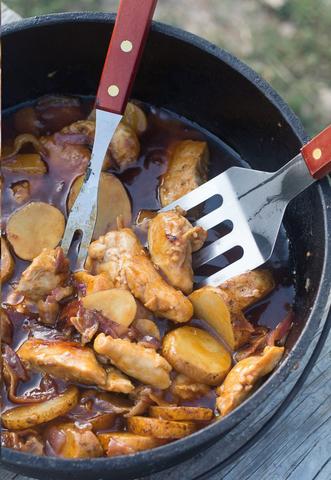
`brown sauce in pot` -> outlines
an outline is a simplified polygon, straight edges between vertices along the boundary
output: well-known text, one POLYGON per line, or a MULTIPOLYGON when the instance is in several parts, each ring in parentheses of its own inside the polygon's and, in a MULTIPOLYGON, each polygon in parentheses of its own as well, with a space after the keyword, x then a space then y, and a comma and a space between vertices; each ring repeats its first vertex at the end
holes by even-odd
MULTIPOLYGON (((187 139, 198 140, 205 140, 208 144, 210 152, 209 179, 232 166, 247 166, 240 156, 224 143, 196 125, 169 112, 145 104, 141 104, 147 116, 148 128, 140 138, 141 151, 138 162, 121 173, 115 169, 108 170, 120 179, 128 192, 132 203, 132 216, 134 220, 140 210, 159 210, 158 189, 160 177, 166 170, 167 154, 170 144, 175 141, 187 139)), ((25 204, 18 205, 14 199, 11 188, 14 183, 24 180, 30 181, 31 195, 27 201, 41 201, 53 204, 67 217, 67 197, 72 183, 77 176, 77 172, 69 168, 63 171, 53 163, 45 175, 35 175, 19 174, 5 169, 1 172, 3 176, 2 195, 2 234, 4 234, 7 220, 11 213, 25 204)), ((248 320, 255 324, 273 328, 281 321, 294 301, 294 289, 292 276, 289 267, 289 244, 283 228, 279 236, 274 253, 267 267, 272 271, 277 284, 275 290, 267 297, 246 312, 248 320)), ((61 108, 56 108, 52 102, 42 104, 42 115, 39 111, 39 119, 29 117, 34 103, 18 106, 3 115, 3 143, 5 151, 10 149, 14 138, 23 131, 18 131, 26 119, 33 130, 43 134, 50 134, 73 121, 86 118, 93 101, 89 98, 76 99, 74 112, 61 108), (18 114, 24 106, 26 116, 18 114)), ((2 303, 13 324, 13 342, 11 346, 15 350, 28 338, 32 328, 37 338, 51 338, 57 334, 53 329, 37 323, 36 316, 17 313, 10 305, 13 290, 22 273, 29 263, 13 255, 15 260, 15 273, 2 287, 2 303)), ((19 395, 26 394, 38 386, 41 379, 41 374, 32 374, 30 380, 19 386, 19 395)), ((221 265, 225 265, 231 258, 231 254, 218 259, 208 266, 199 271, 199 278, 212 273, 221 265)), ((182 402, 182 404, 215 407, 215 394, 212 390, 210 394, 197 400, 182 402)), ((166 320, 156 319, 162 335, 173 327, 172 323, 166 320)), ((3 411, 16 405, 9 401, 3 387, 3 411)), ((208 241, 218 238, 223 232, 216 228, 209 234, 208 241)), ((191 324, 209 329, 201 320, 192 320, 191 324)), ((65 382, 56 380, 58 390, 63 391, 65 382)), ((125 428, 123 423, 119 419, 116 428, 125 428)), ((144 242, 144 234, 140 233, 140 237, 144 242)), ((29 146, 24 152, 29 152, 29 146)), ((207 206, 203 211, 207 212, 207 206)))

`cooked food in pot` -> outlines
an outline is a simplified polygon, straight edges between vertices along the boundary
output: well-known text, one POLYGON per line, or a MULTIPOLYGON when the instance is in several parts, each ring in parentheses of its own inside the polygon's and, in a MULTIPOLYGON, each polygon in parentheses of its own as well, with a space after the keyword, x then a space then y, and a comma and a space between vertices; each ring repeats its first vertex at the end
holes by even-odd
MULTIPOLYGON (((73 458, 126 455, 160 446, 191 434, 213 422, 220 421, 250 396, 284 357, 286 337, 293 322, 291 310, 293 287, 286 265, 270 264, 265 269, 245 273, 217 287, 197 287, 194 279, 203 277, 208 270, 192 271, 192 254, 223 233, 217 228, 209 233, 194 224, 194 213, 175 209, 162 214, 157 211, 207 180, 208 169, 215 165, 225 169, 229 166, 229 158, 213 138, 168 113, 140 103, 130 103, 106 154, 100 184, 98 217, 84 270, 73 272, 60 246, 67 216, 78 194, 90 158, 95 130, 95 118, 91 99, 55 95, 42 98, 7 115, 4 119, 2 161, 2 226, 1 249, 2 303, 1 318, 3 398, 2 409, 2 446, 34 454, 73 458)), ((219 263, 205 268, 218 268, 227 259, 224 255, 219 263)))

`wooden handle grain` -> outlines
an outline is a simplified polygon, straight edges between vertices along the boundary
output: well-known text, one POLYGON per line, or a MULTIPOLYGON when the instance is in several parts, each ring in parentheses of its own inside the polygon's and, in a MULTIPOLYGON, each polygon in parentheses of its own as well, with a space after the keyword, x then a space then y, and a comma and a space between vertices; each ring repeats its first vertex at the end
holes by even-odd
POLYGON ((98 89, 96 101, 96 107, 113 113, 123 114, 137 71, 157 1, 158 0, 121 0, 119 7, 102 74, 98 89))
POLYGON ((320 133, 305 145, 302 147, 301 152, 304 159, 311 174, 314 178, 319 179, 331 172, 331 124, 320 133))

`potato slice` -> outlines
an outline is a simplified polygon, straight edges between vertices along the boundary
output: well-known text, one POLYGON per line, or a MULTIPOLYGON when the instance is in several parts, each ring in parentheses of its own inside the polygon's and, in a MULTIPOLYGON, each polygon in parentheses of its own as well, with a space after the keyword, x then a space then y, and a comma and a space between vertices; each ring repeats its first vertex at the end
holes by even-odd
POLYGON ((65 225, 65 220, 63 214, 55 207, 46 203, 40 202, 31 202, 13 213, 8 220, 6 231, 8 240, 12 246, 16 254, 21 258, 25 260, 32 260, 41 253, 44 248, 52 249, 58 245, 63 236, 65 225))
POLYGON ((101 291, 110 289, 114 286, 108 275, 104 272, 97 275, 92 275, 84 271, 78 271, 73 274, 74 278, 78 284, 82 284, 85 286, 87 295, 101 291))
POLYGON ((208 421, 212 419, 213 415, 213 411, 208 408, 199 407, 183 406, 151 406, 149 410, 150 417, 168 420, 183 421, 208 421))
POLYGON ((6 242, 5 238, 1 237, 1 282, 3 283, 10 279, 14 271, 15 265, 14 259, 13 258, 10 252, 7 241, 6 242))
POLYGON ((189 299, 193 305, 194 309, 194 316, 199 319, 203 320, 216 330, 216 332, 222 337, 229 347, 233 350, 235 345, 235 340, 234 333, 231 321, 231 314, 219 290, 211 287, 204 287, 193 292, 189 297, 189 299))
POLYGON ((2 163, 2 168, 12 171, 14 173, 23 173, 31 175, 42 175, 47 173, 47 168, 46 164, 42 160, 40 155, 36 153, 27 153, 25 154, 18 154, 11 158, 6 159, 2 163))
POLYGON ((163 440, 155 438, 151 436, 146 436, 136 435, 132 433, 128 432, 112 432, 108 433, 102 433, 97 435, 98 438, 104 450, 108 456, 112 456, 123 455, 133 453, 140 451, 151 449, 159 446, 165 443, 163 440))
POLYGON ((129 327, 136 315, 137 306, 134 298, 129 291, 121 289, 109 289, 90 294, 82 298, 82 304, 86 309, 99 311, 107 318, 117 323, 126 327, 129 327))
POLYGON ((131 127, 138 135, 142 134, 147 128, 147 119, 145 114, 142 109, 135 104, 130 101, 127 105, 123 118, 123 122, 127 125, 131 127))
POLYGON ((184 374, 198 382, 213 386, 219 385, 231 368, 231 356, 224 346, 204 330, 193 327, 185 326, 171 331, 164 337, 162 351, 163 355, 173 367, 177 371, 184 374))
POLYGON ((21 430, 35 426, 52 420, 60 416, 64 415, 78 403, 79 395, 79 391, 75 386, 71 386, 63 393, 47 401, 26 406, 15 407, 2 414, 2 423, 7 429, 14 430, 21 430))
MULTIPOLYGON (((131 206, 130 201, 125 189, 120 180, 110 173, 103 172, 101 173, 98 197, 98 210, 96 224, 93 235, 93 239, 96 239, 100 236, 108 232, 117 228, 117 218, 121 217, 124 226, 129 226, 131 222, 131 206)), ((70 211, 77 197, 82 185, 84 176, 78 176, 72 185, 68 198, 68 211, 70 211)))
POLYGON ((175 439, 184 437, 193 433, 196 431, 197 427, 196 423, 192 422, 182 422, 138 416, 128 417, 127 422, 129 431, 136 434, 144 436, 150 436, 162 439, 175 439))

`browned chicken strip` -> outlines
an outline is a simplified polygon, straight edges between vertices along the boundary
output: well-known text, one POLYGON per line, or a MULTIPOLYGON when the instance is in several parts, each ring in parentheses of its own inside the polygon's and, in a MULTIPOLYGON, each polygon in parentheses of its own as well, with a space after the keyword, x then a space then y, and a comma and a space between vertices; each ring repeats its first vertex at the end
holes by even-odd
POLYGON ((227 302, 230 309, 234 311, 243 310, 260 300, 270 293, 275 287, 275 283, 270 271, 261 269, 262 270, 254 270, 235 277, 221 284, 219 287, 223 293, 224 298, 227 302))
POLYGON ((178 211, 171 211, 160 213, 149 222, 148 237, 149 250, 152 260, 160 269, 164 274, 172 286, 181 290, 187 295, 191 293, 193 288, 192 252, 201 248, 207 236, 207 232, 201 227, 193 227, 187 219, 178 211))
POLYGON ((133 377, 144 383, 164 390, 170 386, 170 379, 169 372, 172 370, 170 364, 160 355, 152 349, 146 348, 139 344, 133 343, 126 339, 114 338, 105 335, 101 333, 97 337, 94 342, 94 348, 96 352, 109 358, 113 364, 128 375, 133 377))
POLYGON ((202 184, 207 180, 207 168, 209 156, 208 146, 206 142, 195 141, 191 140, 185 140, 175 144, 171 152, 167 170, 162 179, 159 191, 159 194, 162 207, 166 206, 193 190, 202 184))
POLYGON ((157 271, 150 259, 145 252, 140 242, 132 230, 127 228, 123 228, 117 231, 112 231, 101 237, 90 245, 89 250, 89 256, 87 262, 87 268, 91 271, 95 273, 107 272, 115 287, 120 288, 126 288, 130 289, 134 296, 143 303, 145 307, 162 317, 172 320, 179 323, 188 321, 193 316, 193 308, 191 303, 180 291, 175 289, 166 282, 157 271))
POLYGON ((56 288, 62 285, 67 279, 69 275, 69 261, 64 257, 62 249, 59 247, 55 249, 44 249, 38 256, 34 258, 32 262, 27 269, 23 272, 16 290, 28 298, 35 301, 41 299, 52 292, 56 288))
MULTIPOLYGON (((119 373, 115 382, 114 372, 108 372, 113 374, 107 377, 107 373, 97 360, 92 349, 80 346, 78 343, 62 341, 49 341, 32 338, 23 343, 17 352, 18 356, 28 369, 39 371, 64 380, 82 383, 88 385, 96 385, 105 390, 114 391, 122 391, 123 389, 119 390, 119 382, 123 383, 123 376, 119 373), (115 390, 111 387, 116 383, 115 390)), ((124 392, 127 393, 128 385, 124 384, 124 392)))
POLYGON ((277 366, 283 355, 284 351, 284 347, 265 347, 262 355, 248 357, 238 362, 230 371, 222 384, 216 391, 219 396, 216 401, 216 405, 222 416, 226 415, 243 402, 249 396, 259 379, 271 372, 277 366))

